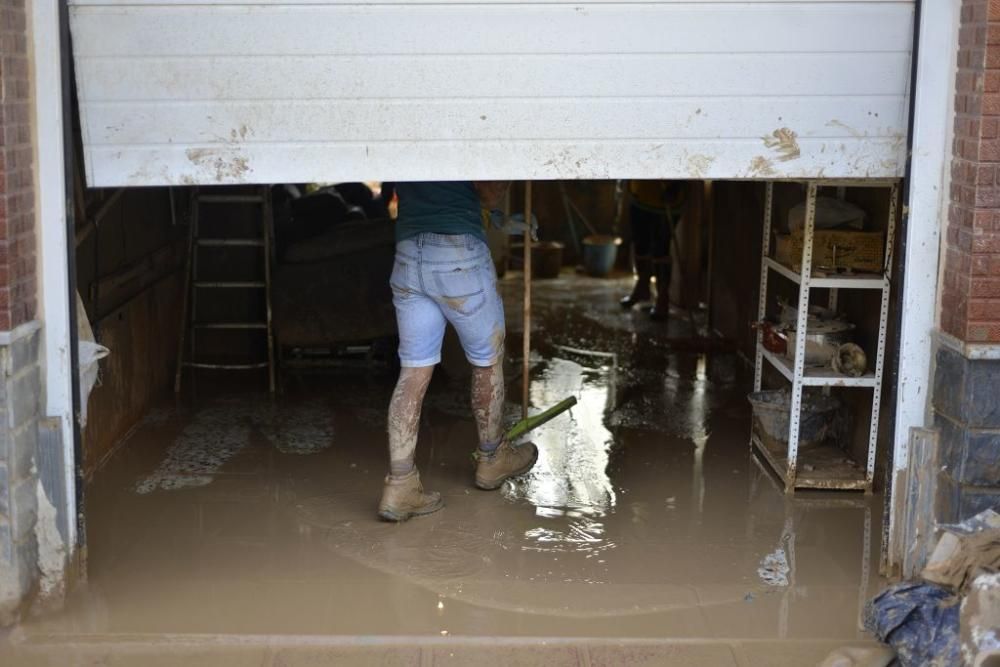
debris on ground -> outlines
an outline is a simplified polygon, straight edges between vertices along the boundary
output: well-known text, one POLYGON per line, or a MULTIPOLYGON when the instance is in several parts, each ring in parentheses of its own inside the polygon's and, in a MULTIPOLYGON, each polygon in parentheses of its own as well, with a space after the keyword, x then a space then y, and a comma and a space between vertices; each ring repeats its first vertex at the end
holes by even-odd
POLYGON ((992 510, 987 510, 960 524, 941 526, 942 533, 921 574, 922 578, 929 582, 951 587, 963 593, 979 571, 993 572, 1000 571, 1000 514, 992 510))
POLYGON ((941 667, 964 664, 979 665, 987 652, 1000 651, 1000 514, 992 510, 987 510, 959 524, 940 526, 941 535, 921 574, 922 581, 909 581, 892 586, 870 602, 866 611, 865 625, 878 639, 896 649, 901 667, 941 667))
POLYGON ((962 655, 966 665, 993 664, 988 662, 977 662, 977 656, 984 657, 988 654, 1000 655, 1000 573, 980 574, 973 579, 961 604, 960 619, 960 634, 962 655))

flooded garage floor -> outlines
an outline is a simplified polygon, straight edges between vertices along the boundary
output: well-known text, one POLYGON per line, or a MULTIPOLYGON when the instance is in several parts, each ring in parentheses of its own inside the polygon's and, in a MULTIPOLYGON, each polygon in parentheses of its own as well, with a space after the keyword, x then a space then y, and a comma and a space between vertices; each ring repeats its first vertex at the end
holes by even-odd
MULTIPOLYGON (((536 284, 532 404, 539 409, 575 394, 580 405, 532 434, 542 453, 534 472, 494 493, 472 487, 475 428, 467 407, 467 383, 436 378, 425 405, 417 457, 426 487, 443 493, 447 507, 434 515, 398 525, 377 522, 375 513, 386 464, 385 411, 394 378, 386 372, 347 371, 288 374, 280 400, 243 392, 202 397, 194 406, 163 406, 150 413, 87 490, 89 581, 60 613, 32 621, 14 635, 15 664, 355 664, 742 665, 811 665, 837 646, 867 642, 858 625, 863 602, 879 585, 876 572, 881 501, 857 495, 808 495, 789 500, 749 456, 748 373, 735 354, 699 352, 684 318, 656 326, 642 312, 621 312, 616 302, 628 283, 569 276, 536 284)), ((519 350, 519 281, 503 280, 510 312, 508 349, 519 350)), ((519 413, 518 359, 510 359, 508 405, 512 419, 519 413)))

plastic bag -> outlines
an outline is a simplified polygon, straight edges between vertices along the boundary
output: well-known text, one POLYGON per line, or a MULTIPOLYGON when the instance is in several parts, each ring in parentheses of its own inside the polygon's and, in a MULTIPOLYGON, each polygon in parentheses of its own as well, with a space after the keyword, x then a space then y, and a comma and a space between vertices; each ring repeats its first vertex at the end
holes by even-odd
MULTIPOLYGON (((852 203, 832 197, 816 197, 815 230, 824 229, 847 228, 859 230, 864 228, 865 211, 852 203)), ((801 202, 793 207, 788 213, 788 225, 790 233, 804 229, 806 202, 801 202)))
POLYGON ((98 379, 99 361, 110 353, 109 349, 95 342, 94 336, 80 295, 77 293, 78 362, 79 372, 80 409, 79 420, 81 428, 86 425, 87 417, 87 407, 89 395, 98 379))
POLYGON ((880 640, 890 645, 896 651, 901 667, 950 667, 961 664, 960 656, 959 625, 960 599, 951 590, 934 584, 906 582, 892 586, 875 597, 866 608, 865 625, 880 640))

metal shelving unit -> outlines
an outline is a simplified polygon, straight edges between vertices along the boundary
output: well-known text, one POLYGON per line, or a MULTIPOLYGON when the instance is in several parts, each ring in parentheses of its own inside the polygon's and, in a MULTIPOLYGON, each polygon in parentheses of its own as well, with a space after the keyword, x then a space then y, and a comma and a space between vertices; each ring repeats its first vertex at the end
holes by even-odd
POLYGON ((881 290, 881 300, 875 366, 873 370, 858 378, 840 374, 828 368, 806 368, 805 363, 806 335, 795 336, 794 362, 763 348, 762 332, 758 332, 755 365, 754 392, 761 389, 764 362, 771 364, 791 383, 791 408, 787 449, 779 449, 765 444, 752 433, 750 442, 774 473, 784 481, 786 493, 798 489, 855 490, 872 491, 882 389, 889 304, 894 231, 898 198, 898 181, 854 181, 846 182, 808 180, 801 268, 798 272, 771 258, 771 227, 774 203, 774 181, 769 181, 766 187, 758 321, 766 317, 768 286, 771 273, 777 273, 799 286, 796 331, 806 332, 811 288, 829 289, 830 307, 835 310, 839 289, 881 290), (822 186, 878 187, 890 189, 883 274, 814 276, 812 263, 817 191, 822 186), (848 387, 872 390, 872 407, 866 463, 864 468, 845 459, 844 452, 829 444, 809 449, 809 461, 800 467, 799 436, 803 391, 805 387, 848 387))

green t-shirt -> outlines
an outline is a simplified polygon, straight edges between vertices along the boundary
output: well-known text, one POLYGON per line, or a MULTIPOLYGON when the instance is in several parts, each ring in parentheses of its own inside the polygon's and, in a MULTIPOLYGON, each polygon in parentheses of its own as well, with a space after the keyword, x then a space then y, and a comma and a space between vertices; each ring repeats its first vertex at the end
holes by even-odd
POLYGON ((425 232, 449 235, 470 234, 486 242, 479 197, 471 181, 458 182, 401 182, 395 184, 398 201, 398 214, 396 222, 396 240, 400 241, 425 232))

